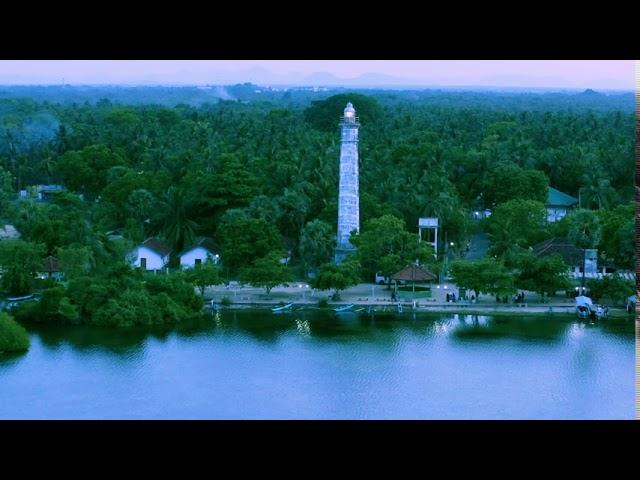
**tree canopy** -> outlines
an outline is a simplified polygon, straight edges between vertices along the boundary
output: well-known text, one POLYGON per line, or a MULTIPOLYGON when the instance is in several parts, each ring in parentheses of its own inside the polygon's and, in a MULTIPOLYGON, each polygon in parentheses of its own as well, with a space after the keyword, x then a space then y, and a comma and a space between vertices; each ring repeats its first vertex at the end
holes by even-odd
POLYGON ((372 282, 376 272, 389 277, 408 264, 413 263, 417 260, 423 263, 433 263, 433 249, 425 242, 419 243, 416 235, 410 233, 406 230, 404 221, 391 215, 386 215, 370 220, 363 226, 362 230, 358 235, 352 236, 351 242, 357 247, 357 256, 361 265, 364 276, 372 282))
POLYGON ((340 264, 328 263, 321 266, 317 276, 311 280, 310 284, 313 288, 321 290, 328 290, 333 289, 335 298, 339 297, 339 292, 343 290, 359 283, 360 279, 360 266, 356 258, 349 258, 340 264))
POLYGON ((452 280, 458 287, 473 291, 476 297, 481 293, 496 295, 501 296, 514 294, 516 290, 514 283, 514 275, 502 263, 492 258, 488 258, 477 261, 458 261, 453 263, 450 270, 452 280))
MULTIPOLYGON (((635 99, 633 94, 600 95, 470 92, 425 90, 282 89, 243 84, 206 89, 157 87, 3 87, 0 96, 0 220, 15 226, 24 242, 43 245, 42 257, 63 252, 71 276, 83 277, 84 260, 73 263, 73 249, 89 248, 89 276, 100 276, 137 243, 152 236, 162 238, 176 253, 199 237, 210 237, 221 246, 222 277, 228 281, 273 252, 285 252, 295 276, 316 269, 331 259, 337 220, 340 137, 336 126, 348 100, 354 104, 361 121, 359 151, 361 232, 356 238, 363 279, 371 281, 374 273, 390 273, 418 259, 429 264, 431 253, 416 244, 418 217, 435 216, 440 223, 438 252, 444 252, 444 239, 462 246, 475 231, 486 228, 491 240, 490 254, 511 268, 508 257, 552 236, 569 236, 570 218, 546 227, 544 209, 547 184, 581 200, 581 206, 596 210, 601 233, 593 244, 606 258, 605 263, 622 269, 633 266, 635 99), (469 213, 490 207, 494 213, 484 226, 474 224, 469 213), (62 185, 67 192, 40 198, 38 192, 42 184, 62 185)), ((27 289, 24 279, 15 279, 14 290, 27 289)), ((143 301, 132 294, 127 300, 132 307, 143 301)), ((82 301, 73 303, 86 315, 82 301)))
POLYGON ((540 242, 546 237, 547 229, 547 212, 544 204, 534 200, 513 199, 501 204, 495 209, 490 217, 486 220, 487 230, 491 244, 490 253, 494 255, 502 255, 517 247, 526 248, 540 242))
POLYGON ((369 96, 357 93, 347 93, 343 94, 334 95, 326 99, 312 102, 310 106, 304 111, 304 117, 307 122, 314 127, 320 130, 328 132, 336 131, 339 120, 348 102, 351 102, 354 106, 361 122, 370 124, 378 122, 382 119, 384 112, 382 107, 376 99, 369 96))
POLYGON ((265 288, 267 295, 272 289, 277 286, 293 280, 293 276, 291 270, 286 264, 282 262, 283 256, 277 252, 269 252, 268 254, 253 261, 252 265, 243 268, 240 273, 240 278, 244 283, 248 283, 257 287, 265 288))

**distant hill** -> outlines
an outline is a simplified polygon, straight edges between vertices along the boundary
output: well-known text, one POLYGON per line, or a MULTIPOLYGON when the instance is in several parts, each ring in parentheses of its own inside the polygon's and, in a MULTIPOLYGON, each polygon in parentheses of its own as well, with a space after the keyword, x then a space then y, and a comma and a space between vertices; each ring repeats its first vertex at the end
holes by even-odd
MULTIPOLYGON (((306 79, 315 81, 309 86, 289 86, 260 84, 253 82, 231 85, 214 84, 197 86, 81 86, 60 85, 40 86, 0 86, 0 100, 23 98, 33 101, 65 104, 86 102, 94 104, 103 99, 107 99, 113 103, 127 105, 155 104, 172 107, 181 104, 197 107, 206 104, 213 104, 222 101, 238 101, 244 103, 270 103, 275 106, 300 107, 306 108, 313 102, 341 93, 354 92, 374 97, 385 107, 405 102, 449 108, 484 108, 503 111, 549 111, 589 109, 595 111, 635 111, 635 96, 633 92, 597 92, 592 90, 564 92, 500 91, 479 88, 427 88, 391 86, 385 84, 399 80, 393 77, 376 74, 363 78, 368 81, 377 81, 384 85, 376 87, 352 87, 334 86, 331 82, 343 81, 330 74, 320 72, 306 79)), ((0 113, 9 106, 0 104, 0 113)))

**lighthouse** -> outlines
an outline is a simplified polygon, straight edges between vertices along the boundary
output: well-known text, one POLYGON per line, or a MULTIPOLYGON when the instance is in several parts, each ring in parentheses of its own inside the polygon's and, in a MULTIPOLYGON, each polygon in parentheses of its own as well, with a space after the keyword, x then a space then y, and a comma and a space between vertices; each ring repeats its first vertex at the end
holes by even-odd
POLYGON ((355 252, 355 248, 349 241, 351 233, 359 230, 359 205, 358 130, 360 125, 353 105, 349 102, 347 104, 340 122, 341 136, 339 179, 338 220, 336 253, 335 261, 338 265, 350 254, 355 252))

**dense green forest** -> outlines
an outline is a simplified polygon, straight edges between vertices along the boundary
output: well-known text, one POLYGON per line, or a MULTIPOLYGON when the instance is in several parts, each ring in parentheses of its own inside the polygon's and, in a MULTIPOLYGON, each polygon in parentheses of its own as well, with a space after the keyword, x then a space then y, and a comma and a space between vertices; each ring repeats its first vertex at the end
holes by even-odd
MULTIPOLYGON (((516 93, 364 90, 360 91, 295 89, 277 90, 246 84, 226 87, 198 88, 142 87, 134 88, 0 87, 0 221, 14 225, 39 256, 66 254, 90 260, 92 271, 107 267, 132 244, 153 235, 165 239, 177 253, 199 236, 212 237, 221 247, 224 278, 251 277, 250 266, 268 269, 274 253, 289 255, 299 277, 329 261, 336 227, 339 147, 338 121, 347 100, 352 101, 360 117, 360 209, 362 233, 381 224, 372 221, 386 215, 388 224, 415 234, 419 216, 438 216, 449 241, 463 246, 475 228, 493 229, 492 245, 497 254, 503 254, 497 229, 510 227, 516 202, 533 202, 533 210, 546 201, 547 185, 580 199, 583 208, 595 210, 607 232, 598 243, 622 267, 632 266, 633 236, 624 237, 633 222, 635 105, 633 94, 567 93, 516 93), (44 203, 27 199, 17 200, 18 192, 39 184, 63 184, 67 191, 44 203), (501 223, 473 224, 470 212, 487 208, 495 210, 501 223), (106 235, 118 232, 126 243, 115 247, 106 235)), ((538 232, 524 232, 520 247, 569 231, 565 221, 550 227, 541 224, 538 232)), ((361 273, 367 277, 381 265, 372 264, 361 273)))

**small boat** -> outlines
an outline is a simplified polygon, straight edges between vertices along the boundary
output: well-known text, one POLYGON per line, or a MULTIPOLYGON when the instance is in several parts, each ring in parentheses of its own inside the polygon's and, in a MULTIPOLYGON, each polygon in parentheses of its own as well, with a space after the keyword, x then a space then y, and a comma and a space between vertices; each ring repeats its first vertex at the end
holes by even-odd
POLYGON ((275 313, 284 311, 292 307, 293 305, 293 303, 289 303, 289 304, 283 306, 277 307, 272 308, 271 310, 275 313))
POLYGON ((13 310, 19 306, 23 302, 39 301, 42 295, 39 294, 31 294, 26 296, 16 297, 7 297, 6 300, 0 301, 0 310, 9 310, 9 311, 13 310))
POLYGON ((592 312, 592 316, 599 320, 603 319, 608 317, 608 307, 598 304, 597 304, 593 306, 592 312))
POLYGON ((589 307, 585 305, 581 305, 576 307, 576 313, 579 319, 580 318, 589 318, 591 314, 591 311, 589 307))
POLYGON ((585 318, 602 319, 608 317, 608 307, 600 304, 593 304, 591 298, 584 296, 577 296, 576 299, 576 313, 579 318, 585 318))
POLYGON ((350 304, 342 307, 335 308, 334 311, 339 312, 343 312, 347 311, 353 307, 354 307, 354 304, 350 304))
POLYGON ((591 315, 591 308, 593 304, 591 298, 584 296, 579 296, 575 298, 576 304, 576 313, 579 318, 589 318, 591 315))
POLYGON ((29 295, 18 297, 9 297, 8 296, 7 301, 11 301, 16 302, 29 300, 34 299, 36 298, 35 294, 31 294, 29 295))

